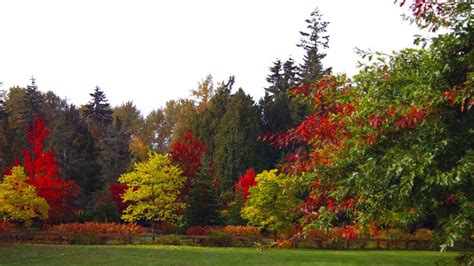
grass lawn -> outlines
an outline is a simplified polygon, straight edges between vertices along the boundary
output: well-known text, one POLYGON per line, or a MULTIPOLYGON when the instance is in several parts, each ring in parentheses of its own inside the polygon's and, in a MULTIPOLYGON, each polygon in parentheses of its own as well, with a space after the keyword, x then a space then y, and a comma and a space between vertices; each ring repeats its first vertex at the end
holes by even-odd
POLYGON ((138 245, 105 245, 101 246, 61 245, 36 245, 30 244, 4 245, 0 244, 0 265, 71 265, 75 264, 92 265, 148 265, 152 264, 161 265, 281 265, 420 265, 435 265, 435 262, 443 262, 440 264, 452 263, 452 259, 457 253, 446 253, 419 251, 351 251, 317 250, 300 250, 278 249, 258 250, 250 248, 220 248, 177 246, 138 245))

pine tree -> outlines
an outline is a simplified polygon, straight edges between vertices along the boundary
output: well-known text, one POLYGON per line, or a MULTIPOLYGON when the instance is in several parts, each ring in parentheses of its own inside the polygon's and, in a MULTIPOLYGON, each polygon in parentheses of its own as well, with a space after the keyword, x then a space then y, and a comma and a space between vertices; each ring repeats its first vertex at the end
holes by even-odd
POLYGON ((89 94, 92 98, 90 102, 82 107, 82 111, 83 115, 88 123, 89 129, 95 140, 97 145, 105 133, 107 128, 112 122, 112 111, 106 97, 105 93, 96 85, 94 92, 89 94))
POLYGON ((217 189, 214 187, 212 177, 209 168, 209 164, 205 159, 197 178, 193 180, 193 190, 192 188, 189 201, 189 205, 186 210, 185 217, 187 226, 207 226, 222 225, 222 219, 220 215, 220 210, 221 206, 219 200, 217 189))
POLYGON ((116 120, 108 127, 105 135, 99 144, 100 150, 100 156, 99 161, 101 166, 103 182, 107 185, 116 182, 119 177, 129 169, 131 158, 131 154, 129 150, 131 139, 127 129, 123 127, 120 120, 116 120))
POLYGON ((81 188, 80 199, 81 205, 90 201, 93 195, 100 191, 104 186, 100 176, 100 166, 98 162, 98 151, 94 143, 92 136, 88 130, 86 122, 80 117, 80 111, 74 105, 70 105, 58 115, 51 138, 51 145, 55 148, 60 174, 67 180, 72 180, 78 184, 81 188))
POLYGON ((1 89, 2 84, 0 81, 0 176, 2 176, 3 170, 7 165, 7 158, 10 154, 8 144, 8 113, 5 104, 6 91, 5 91, 1 89))
POLYGON ((326 29, 329 23, 323 20, 318 8, 317 8, 310 14, 311 18, 306 20, 308 32, 300 31, 302 37, 300 43, 296 46, 303 48, 306 53, 303 59, 303 64, 300 65, 300 71, 299 76, 301 83, 310 84, 318 80, 331 71, 330 69, 325 69, 322 64, 321 60, 327 55, 321 52, 322 49, 328 48, 329 36, 326 29))
POLYGON ((238 176, 244 173, 247 168, 254 167, 260 170, 267 167, 267 163, 261 153, 261 144, 257 139, 262 133, 259 124, 259 119, 257 109, 251 97, 245 93, 241 88, 231 97, 227 106, 227 110, 221 120, 214 141, 216 151, 213 157, 216 164, 216 169, 217 175, 220 179, 223 191, 233 191, 233 185, 237 182, 238 176))

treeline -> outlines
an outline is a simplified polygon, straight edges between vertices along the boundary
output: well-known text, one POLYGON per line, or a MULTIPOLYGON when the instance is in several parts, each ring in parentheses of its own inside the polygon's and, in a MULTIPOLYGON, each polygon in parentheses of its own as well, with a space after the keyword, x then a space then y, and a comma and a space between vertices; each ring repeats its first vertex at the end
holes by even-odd
POLYGON ((172 145, 191 132, 205 148, 205 161, 212 165, 213 177, 218 185, 218 196, 227 203, 233 200, 234 186, 247 169, 254 168, 258 171, 274 168, 283 159, 284 151, 259 140, 262 136, 289 129, 304 120, 309 110, 306 103, 297 101, 289 95, 288 89, 300 83, 312 83, 330 72, 321 62, 325 55, 321 50, 328 47, 327 22, 322 21, 320 13, 315 9, 307 23, 307 30, 301 32, 301 40, 298 46, 305 50, 305 56, 300 64, 291 58, 284 61, 277 59, 270 68, 270 72, 267 78, 269 85, 265 90, 265 96, 257 102, 240 88, 234 88, 235 77, 216 84, 210 75, 200 82, 188 98, 168 101, 164 107, 155 110, 144 116, 131 100, 119 106, 111 107, 104 91, 97 86, 90 94, 90 101, 80 106, 76 106, 59 97, 50 91, 45 93, 39 90, 34 78, 26 88, 16 86, 0 92, 0 169, 6 169, 5 174, 15 165, 24 165, 25 153, 34 150, 34 144, 29 137, 29 129, 35 129, 37 117, 43 118, 48 135, 44 140, 44 150, 53 150, 58 170, 57 176, 67 181, 74 181, 80 188, 75 204, 78 216, 69 219, 92 220, 119 220, 120 214, 109 209, 114 208, 113 201, 104 206, 104 197, 110 198, 110 187, 115 185, 119 177, 132 169, 134 163, 146 161, 150 150, 162 154, 169 153, 172 145))

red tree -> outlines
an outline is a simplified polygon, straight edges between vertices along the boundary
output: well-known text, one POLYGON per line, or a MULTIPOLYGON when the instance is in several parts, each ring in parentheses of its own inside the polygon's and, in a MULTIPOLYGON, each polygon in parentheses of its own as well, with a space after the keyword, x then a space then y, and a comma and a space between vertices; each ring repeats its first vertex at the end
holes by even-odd
POLYGON ((123 202, 122 196, 124 193, 128 188, 128 186, 124 184, 112 184, 109 186, 109 190, 110 196, 115 203, 119 212, 121 213, 128 207, 129 203, 127 203, 123 202))
POLYGON ((235 184, 234 188, 236 193, 237 193, 242 190, 242 194, 245 201, 246 200, 250 194, 249 189, 251 187, 256 185, 255 176, 256 178, 256 172, 254 168, 249 168, 251 169, 247 169, 244 175, 240 176, 237 183, 235 184))
POLYGON ((77 193, 80 187, 73 181, 63 181, 58 174, 58 166, 54 155, 54 151, 50 149, 44 152, 44 141, 51 131, 46 127, 44 120, 39 116, 35 121, 33 126, 27 129, 28 135, 28 140, 31 146, 30 150, 23 150, 24 162, 24 166, 29 178, 27 182, 35 186, 39 196, 44 198, 48 203, 50 208, 48 221, 53 223, 65 221, 74 216, 75 210, 73 207, 73 201, 77 199, 77 193))
POLYGON ((202 160, 205 154, 206 150, 205 145, 200 142, 197 137, 194 136, 192 132, 187 132, 181 139, 180 141, 175 141, 171 146, 171 161, 176 165, 180 167, 183 171, 183 175, 187 177, 185 185, 182 192, 182 195, 188 195, 190 190, 193 179, 197 178, 198 174, 202 167, 202 160))

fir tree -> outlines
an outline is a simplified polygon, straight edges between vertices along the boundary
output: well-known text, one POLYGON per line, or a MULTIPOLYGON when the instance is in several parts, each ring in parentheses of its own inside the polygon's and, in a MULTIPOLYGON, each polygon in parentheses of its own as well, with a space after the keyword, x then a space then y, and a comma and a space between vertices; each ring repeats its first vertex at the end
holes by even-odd
POLYGON ((107 128, 112 122, 112 111, 106 97, 105 93, 96 85, 94 92, 89 94, 92 98, 90 102, 82 107, 82 111, 83 115, 88 123, 89 129, 95 140, 97 145, 105 133, 107 128))
POLYGON ((185 214, 187 226, 207 226, 222 225, 222 220, 220 214, 220 210, 221 206, 219 202, 218 194, 217 190, 213 184, 212 175, 211 175, 208 162, 205 159, 197 178, 193 180, 193 188, 192 188, 188 206, 185 214))
POLYGON ((302 37, 300 43, 296 46, 303 48, 306 53, 303 59, 303 64, 300 65, 300 71, 299 75, 300 81, 307 84, 311 84, 330 72, 332 70, 324 68, 321 61, 327 55, 321 50, 328 48, 329 36, 326 29, 329 23, 323 20, 318 8, 317 8, 310 14, 311 18, 306 20, 308 32, 300 31, 302 37))
POLYGON ((103 182, 106 184, 115 183, 119 176, 126 172, 129 168, 131 159, 131 154, 129 150, 129 147, 131 139, 127 129, 123 127, 120 120, 115 120, 107 129, 107 131, 100 143, 100 157, 99 161, 101 166, 103 182))

